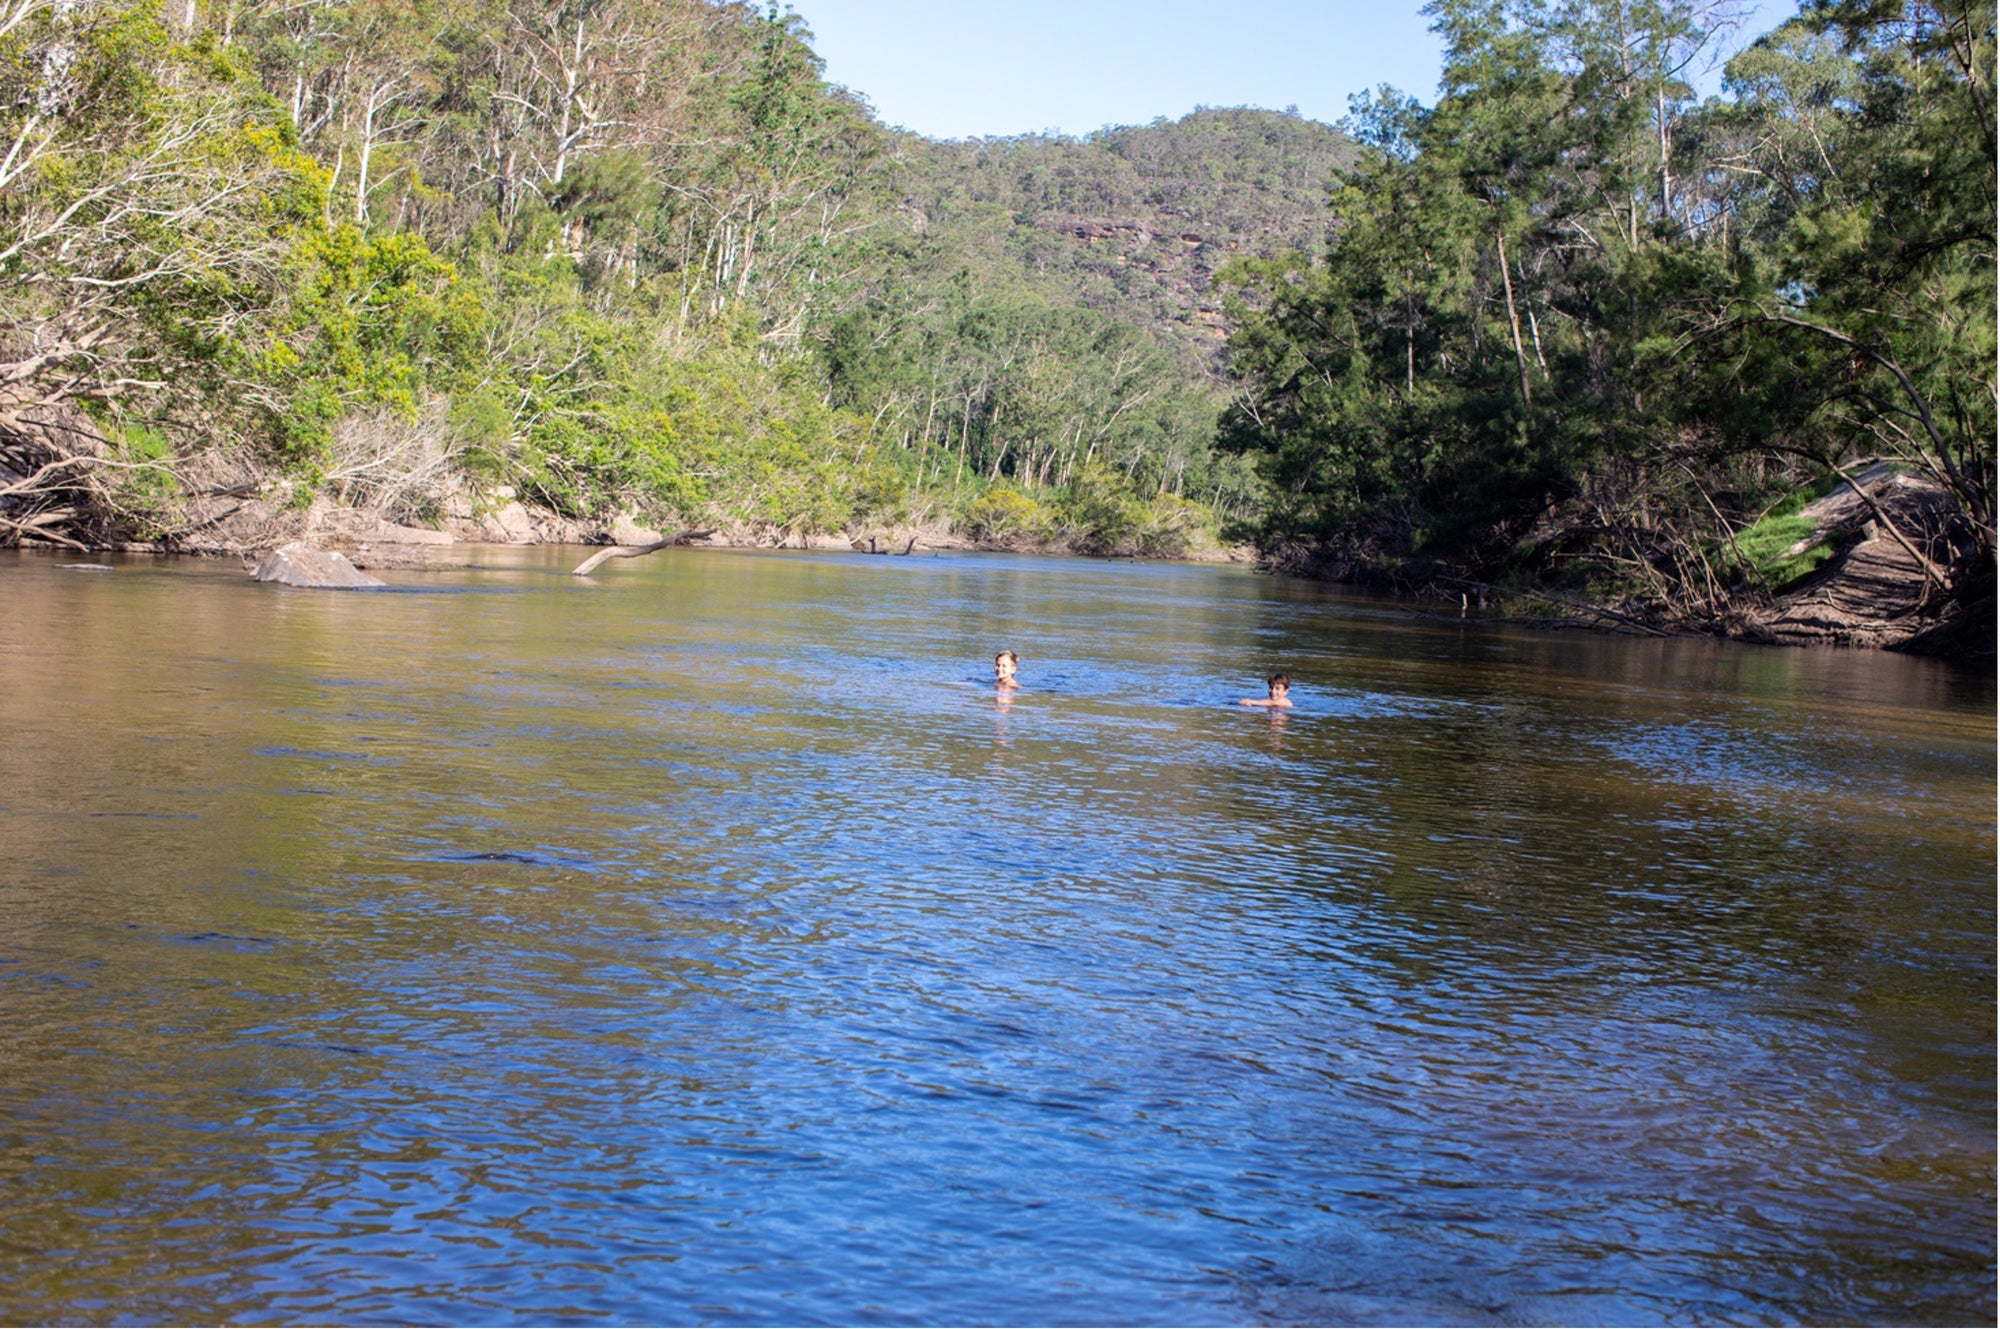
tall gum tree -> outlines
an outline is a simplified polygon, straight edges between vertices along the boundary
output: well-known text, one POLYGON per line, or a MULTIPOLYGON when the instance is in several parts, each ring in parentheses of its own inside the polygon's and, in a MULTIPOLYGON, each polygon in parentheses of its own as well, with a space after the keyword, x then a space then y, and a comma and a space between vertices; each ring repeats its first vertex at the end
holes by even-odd
POLYGON ((0 410, 0 538, 56 537, 104 472, 127 464, 118 448, 121 417, 155 410, 183 385, 212 376, 223 348, 258 320, 278 296, 285 257, 297 228, 316 218, 324 179, 295 143, 290 122, 242 63, 183 8, 121 0, 12 0, 0 17, 0 62, 9 90, 0 110, 0 410))
POLYGON ((1956 579, 1991 579, 1994 553, 1995 331, 1995 6, 1973 0, 1826 0, 1730 66, 1747 133, 1740 161, 1749 244, 1763 246, 1764 288, 1744 291, 1717 315, 1717 333, 1782 360, 1804 391, 1784 426, 1787 442, 1830 466, 1858 456, 1888 456, 1930 475, 1955 497, 1964 521, 1956 579))
POLYGON ((1806 483, 1839 476, 1864 457, 1891 457, 1935 477, 1958 505, 1947 541, 1954 589, 1990 585, 1993 546, 1994 334, 1993 4, 1959 0, 1826 0, 1734 60, 1724 97, 1698 101, 1689 80, 1733 15, 1725 6, 1604 0, 1438 0, 1427 10, 1447 49, 1438 100, 1429 109, 1389 92, 1359 104, 1348 123, 1365 150, 1334 188, 1334 237, 1323 256, 1238 266, 1226 274, 1241 293, 1231 351, 1242 392, 1223 424, 1224 444, 1260 458, 1277 494, 1264 536, 1273 547, 1324 547, 1336 562, 1413 582, 1452 576, 1566 577, 1610 595, 1644 595, 1681 617, 1729 619, 1734 572, 1718 565, 1739 527, 1806 483))

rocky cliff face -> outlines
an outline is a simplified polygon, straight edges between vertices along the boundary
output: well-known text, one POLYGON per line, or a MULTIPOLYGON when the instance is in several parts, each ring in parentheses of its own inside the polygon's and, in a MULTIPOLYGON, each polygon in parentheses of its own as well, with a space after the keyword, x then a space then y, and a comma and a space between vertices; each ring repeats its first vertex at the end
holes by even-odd
POLYGON ((896 144, 906 202, 902 214, 915 232, 943 242, 955 239, 997 266, 1064 280, 1080 291, 1085 303, 1157 332, 1203 367, 1215 371, 1226 330, 1212 276, 1232 256, 1268 257, 1288 249, 1317 252, 1332 220, 1326 201, 1334 172, 1352 160, 1355 144, 1336 128, 1287 113, 1248 109, 1203 109, 1176 121, 1104 130, 1079 140, 1039 136, 937 143, 907 135, 896 144))

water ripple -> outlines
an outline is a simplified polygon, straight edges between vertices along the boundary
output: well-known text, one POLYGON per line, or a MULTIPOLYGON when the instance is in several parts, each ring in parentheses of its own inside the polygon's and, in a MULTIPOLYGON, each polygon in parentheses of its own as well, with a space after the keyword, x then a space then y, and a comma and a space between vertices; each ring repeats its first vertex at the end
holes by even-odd
POLYGON ((0 769, 0 986, 14 1024, 0 1046, 0 1309, 10 1321, 351 1322, 1989 1322, 1993 1315, 1993 692, 1915 661, 1510 635, 1232 570, 969 558, 887 560, 677 552, 584 586, 523 553, 505 594, 275 599, 221 578, 67 580, 0 626, 12 683, 0 769), (118 652, 92 652, 86 593, 120 594, 118 652), (1292 715, 1236 707, 1277 667, 1298 681, 1292 715), (998 699, 982 670, 1000 644, 1022 651, 1026 689, 998 699))

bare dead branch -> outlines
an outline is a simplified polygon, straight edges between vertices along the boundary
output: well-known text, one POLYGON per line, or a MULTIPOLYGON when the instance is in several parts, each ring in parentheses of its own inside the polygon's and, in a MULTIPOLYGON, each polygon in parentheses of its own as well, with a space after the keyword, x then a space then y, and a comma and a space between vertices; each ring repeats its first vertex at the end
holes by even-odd
POLYGON ((643 546, 612 546, 592 556, 572 571, 573 576, 587 576, 605 561, 615 558, 634 558, 651 554, 668 547, 687 543, 694 539, 706 537, 714 533, 709 529, 694 529, 690 528, 643 546))

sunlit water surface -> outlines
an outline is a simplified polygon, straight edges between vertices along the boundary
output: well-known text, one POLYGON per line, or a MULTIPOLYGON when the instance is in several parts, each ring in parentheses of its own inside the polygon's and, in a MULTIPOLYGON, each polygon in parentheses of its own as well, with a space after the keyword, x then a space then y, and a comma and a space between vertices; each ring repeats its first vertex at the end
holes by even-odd
POLYGON ((0 556, 0 1322, 1858 1322, 1994 1322, 1995 711, 1992 679, 1913 659, 1508 631, 1232 569, 1023 560, 673 551, 573 580, 577 550, 494 551, 480 570, 400 575, 391 593, 313 593, 252 584, 232 565, 0 556), (1294 676, 1298 709, 1281 719, 1235 706, 1274 667, 1294 676), (997 647, 1021 651, 1027 690, 1003 704, 984 680, 997 647))

